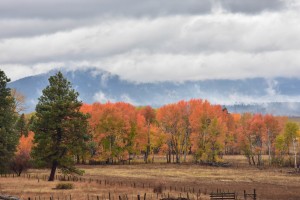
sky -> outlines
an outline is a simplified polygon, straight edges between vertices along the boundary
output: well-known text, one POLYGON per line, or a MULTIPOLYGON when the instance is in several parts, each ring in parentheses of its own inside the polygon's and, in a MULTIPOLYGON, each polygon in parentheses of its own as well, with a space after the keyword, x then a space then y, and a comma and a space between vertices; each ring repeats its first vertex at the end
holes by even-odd
POLYGON ((61 69, 72 70, 94 68, 107 71, 113 74, 119 75, 122 79, 139 83, 148 83, 164 81, 175 81, 227 79, 234 80, 261 77, 270 80, 277 77, 297 78, 300 70, 300 1, 296 0, 171 0, 67 0, 21 0, 0 0, 0 67, 13 81, 24 77, 47 72, 53 69, 61 69))

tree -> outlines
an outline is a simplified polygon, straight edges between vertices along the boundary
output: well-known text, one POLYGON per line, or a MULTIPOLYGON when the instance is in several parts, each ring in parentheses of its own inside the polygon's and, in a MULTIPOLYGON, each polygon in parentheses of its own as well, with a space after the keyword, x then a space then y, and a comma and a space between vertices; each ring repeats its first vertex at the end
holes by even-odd
POLYGON ((221 152, 223 148, 223 144, 225 140, 226 122, 224 118, 229 114, 223 111, 221 106, 214 106, 209 103, 210 102, 198 100, 194 100, 191 104, 192 104, 192 111, 190 116, 190 120, 192 131, 191 137, 192 149, 196 161, 200 160, 205 162, 209 161, 210 162, 214 162, 218 161, 221 152))
POLYGON ((147 106, 143 108, 142 107, 141 114, 144 116, 147 129, 147 145, 145 153, 144 160, 147 164, 148 161, 148 159, 150 152, 151 142, 150 131, 151 125, 155 120, 155 116, 156 118, 155 110, 149 106, 147 106))
POLYGON ((286 153, 288 149, 288 145, 283 134, 280 134, 279 136, 278 134, 275 140, 275 144, 276 150, 278 155, 277 162, 279 165, 282 165, 284 160, 284 156, 286 153))
POLYGON ((15 102, 15 110, 18 114, 19 113, 22 111, 26 110, 25 103, 25 96, 21 93, 15 89, 11 89, 11 96, 14 98, 15 102))
POLYGON ((95 128, 94 137, 98 144, 99 145, 98 150, 102 155, 102 158, 106 159, 108 163, 112 163, 116 161, 116 159, 119 161, 128 159, 129 155, 132 151, 133 144, 133 140, 136 134, 136 112, 135 108, 131 105, 126 103, 121 102, 113 104, 109 102, 105 104, 97 106, 99 113, 94 116, 90 122, 95 128))
POLYGON ((30 163, 31 156, 30 155, 32 147, 33 140, 34 134, 33 132, 29 132, 27 136, 23 135, 21 137, 19 141, 19 144, 17 148, 17 152, 16 152, 14 157, 11 163, 11 170, 12 170, 18 175, 16 176, 20 176, 23 171, 25 171, 31 166, 30 163))
POLYGON ((293 122, 287 122, 284 131, 284 136, 287 143, 287 144, 291 144, 292 142, 294 154, 294 168, 297 169, 297 154, 296 147, 297 141, 299 137, 299 125, 297 123, 293 122))
POLYGON ((254 149, 255 153, 257 156, 257 165, 260 166, 264 163, 262 163, 262 158, 263 144, 266 140, 267 130, 266 125, 264 121, 263 117, 261 114, 258 114, 254 115, 250 123, 250 137, 252 137, 252 144, 251 144, 254 149))
POLYGON ((21 115, 18 119, 16 123, 16 129, 20 135, 20 136, 24 135, 27 136, 28 134, 28 127, 26 121, 25 116, 26 115, 22 114, 21 115))
POLYGON ((268 153, 269 165, 273 164, 272 163, 272 160, 274 152, 274 146, 277 135, 279 134, 281 130, 280 129, 279 123, 277 119, 273 116, 271 115, 267 115, 265 116, 264 117, 264 121, 266 125, 267 131, 267 140, 268 153))
POLYGON ((34 139, 34 146, 32 155, 38 165, 43 166, 51 167, 51 172, 49 177, 49 181, 53 181, 55 176, 56 169, 59 168, 65 173, 74 173, 81 174, 82 172, 74 167, 73 149, 84 148, 81 141, 86 140, 87 126, 87 120, 88 116, 80 112, 82 104, 78 99, 79 94, 72 88, 71 83, 64 78, 62 73, 58 72, 57 74, 49 78, 49 84, 42 92, 42 94, 36 107, 36 114, 33 126, 33 130, 35 134, 34 139))
POLYGON ((7 84, 10 80, 10 79, 6 77, 5 73, 1 70, 0 71, 0 172, 6 171, 10 161, 13 156, 16 149, 16 147, 18 143, 18 138, 19 138, 14 126, 17 118, 17 115, 15 111, 15 103, 14 99, 11 95, 11 89, 7 88, 7 84))
POLYGON ((186 132, 185 130, 184 121, 179 105, 182 103, 180 102, 176 104, 169 104, 164 106, 160 108, 159 109, 157 113, 157 119, 161 128, 163 132, 169 136, 169 139, 167 143, 169 149, 167 157, 167 162, 170 163, 171 161, 171 154, 173 154, 173 163, 174 161, 174 154, 175 152, 176 159, 176 163, 180 163, 181 161, 181 157, 184 147, 184 136, 186 132))
POLYGON ((249 113, 245 113, 240 117, 239 122, 237 130, 238 128, 238 141, 240 150, 243 152, 248 161, 249 165, 256 165, 254 154, 253 139, 251 129, 250 131, 250 126, 253 115, 249 113))

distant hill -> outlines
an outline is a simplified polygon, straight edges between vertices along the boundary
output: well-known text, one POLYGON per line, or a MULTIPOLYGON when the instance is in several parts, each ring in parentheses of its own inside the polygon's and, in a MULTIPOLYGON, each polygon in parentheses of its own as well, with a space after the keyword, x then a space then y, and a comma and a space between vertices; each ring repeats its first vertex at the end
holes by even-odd
MULTIPOLYGON (((83 102, 90 103, 97 101, 103 102, 110 101, 123 101, 131 103, 135 105, 149 105, 156 107, 169 103, 194 98, 206 99, 213 103, 221 104, 227 107, 230 112, 251 112, 272 113, 277 115, 300 116, 300 98, 297 102, 297 97, 300 93, 300 79, 277 78, 271 81, 261 78, 257 78, 241 80, 216 80, 194 81, 187 81, 182 83, 172 82, 142 83, 136 83, 123 80, 118 75, 113 75, 107 72, 93 69, 87 70, 63 71, 65 77, 71 82, 73 86, 80 94, 80 98, 83 102)), ((26 112, 32 112, 34 109, 43 88, 48 85, 48 78, 56 73, 56 70, 49 73, 28 77, 9 83, 9 87, 15 88, 26 96, 26 104, 27 108, 26 112)))

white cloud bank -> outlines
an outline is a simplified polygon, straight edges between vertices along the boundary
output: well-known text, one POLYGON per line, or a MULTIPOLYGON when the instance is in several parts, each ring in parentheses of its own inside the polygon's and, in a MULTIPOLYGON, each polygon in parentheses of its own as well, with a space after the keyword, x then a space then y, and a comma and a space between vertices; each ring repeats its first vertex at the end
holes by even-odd
MULTIPOLYGON (((41 17, 36 13, 31 14, 24 11, 18 16, 11 16, 6 11, 0 15, 0 24, 2 30, 0 34, 0 67, 14 80, 27 76, 46 72, 52 69, 63 68, 70 70, 92 67, 108 71, 119 76, 124 79, 136 82, 179 81, 213 79, 239 79, 261 77, 271 79, 275 77, 297 77, 300 73, 300 10, 297 1, 287 0, 283 6, 283 1, 248 1, 248 8, 229 0, 219 5, 221 9, 216 9, 215 1, 205 1, 198 13, 192 11, 193 5, 198 5, 197 1, 187 1, 185 7, 180 6, 179 0, 170 10, 167 4, 165 12, 154 13, 156 2, 141 5, 132 11, 132 15, 124 11, 123 15, 117 15, 120 8, 114 9, 111 2, 104 5, 111 7, 111 12, 100 15, 92 8, 98 1, 91 1, 87 4, 94 15, 77 11, 83 16, 76 18, 74 12, 64 16, 62 11, 56 15, 48 13, 41 17), (148 14, 144 16, 138 13, 138 9, 147 10, 148 14)), ((37 6, 33 9, 41 9, 40 3, 35 2, 37 6)), ((80 1, 74 4, 75 8, 80 8, 80 1)), ((4 7, 10 7, 9 3, 2 3, 4 7)))

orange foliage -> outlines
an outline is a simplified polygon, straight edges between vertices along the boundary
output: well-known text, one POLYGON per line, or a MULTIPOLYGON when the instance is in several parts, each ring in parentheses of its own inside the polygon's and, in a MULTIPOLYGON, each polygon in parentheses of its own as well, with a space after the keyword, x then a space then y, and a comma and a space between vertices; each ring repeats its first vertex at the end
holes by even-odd
POLYGON ((17 148, 17 154, 21 152, 25 152, 29 155, 31 151, 33 144, 34 133, 31 131, 29 131, 28 135, 26 138, 23 134, 21 137, 19 141, 19 144, 17 148))
POLYGON ((219 105, 212 105, 208 101, 199 99, 193 99, 189 101, 181 101, 163 106, 156 110, 148 106, 140 108, 136 108, 130 104, 122 102, 116 103, 95 103, 91 105, 85 104, 81 107, 81 111, 90 114, 89 122, 93 137, 93 141, 97 144, 97 151, 98 157, 123 160, 134 154, 145 154, 145 162, 151 153, 162 153, 166 155, 169 162, 171 161, 171 154, 175 154, 177 163, 183 161, 188 153, 192 153, 197 160, 216 161, 223 156, 221 154, 243 153, 247 156, 249 160, 255 156, 260 156, 267 146, 269 152, 275 152, 275 137, 282 132, 284 125, 287 121, 287 117, 275 117, 271 115, 254 114, 246 113, 242 114, 234 113, 229 113, 226 109, 219 105))

